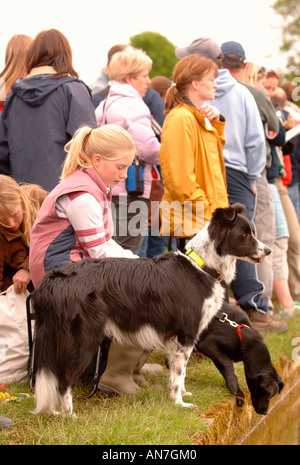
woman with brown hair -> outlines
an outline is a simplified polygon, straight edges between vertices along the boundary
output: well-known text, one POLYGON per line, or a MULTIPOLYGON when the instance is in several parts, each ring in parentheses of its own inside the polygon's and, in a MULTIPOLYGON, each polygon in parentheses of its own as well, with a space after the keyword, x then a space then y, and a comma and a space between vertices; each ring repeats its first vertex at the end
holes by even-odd
POLYGON ((65 156, 64 147, 81 125, 86 124, 92 127, 96 127, 94 108, 91 95, 86 85, 78 79, 78 73, 74 70, 72 62, 72 51, 69 43, 64 35, 56 29, 50 29, 39 33, 33 41, 27 53, 26 66, 27 77, 19 80, 13 85, 6 102, 0 123, 0 173, 13 176, 17 181, 38 184, 49 191, 58 183, 61 173, 62 166, 65 156))
POLYGON ((10 90, 12 85, 20 78, 24 77, 26 74, 26 66, 25 62, 28 49, 32 42, 32 40, 29 36, 21 34, 17 34, 12 37, 9 41, 6 48, 5 57, 5 66, 0 75, 0 111, 2 114, 3 108, 3 104, 10 90))
POLYGON ((215 79, 218 73, 217 65, 211 60, 194 54, 181 59, 175 66, 173 72, 173 84, 168 90, 166 96, 166 111, 167 115, 162 132, 161 148, 159 153, 165 190, 161 206, 162 218, 161 235, 182 238, 186 238, 196 234, 210 218, 215 208, 228 206, 225 171, 222 149, 225 141, 224 136, 225 120, 215 107, 203 102, 214 99, 216 86, 215 79))
POLYGON ((160 144, 152 128, 150 110, 143 100, 151 81, 148 74, 152 66, 152 60, 144 51, 128 46, 124 50, 114 54, 110 63, 110 75, 112 81, 107 99, 100 103, 96 110, 96 118, 99 126, 109 123, 120 125, 130 133, 136 145, 139 158, 143 163, 144 170, 143 175, 144 187, 143 192, 139 195, 128 190, 124 180, 112 190, 112 200, 116 209, 116 217, 115 240, 123 247, 137 254, 142 244, 144 235, 147 229, 144 225, 147 221, 148 214, 147 209, 153 177, 153 171, 159 177, 156 167, 159 163, 159 152, 160 144), (137 223, 141 227, 136 227, 137 223))

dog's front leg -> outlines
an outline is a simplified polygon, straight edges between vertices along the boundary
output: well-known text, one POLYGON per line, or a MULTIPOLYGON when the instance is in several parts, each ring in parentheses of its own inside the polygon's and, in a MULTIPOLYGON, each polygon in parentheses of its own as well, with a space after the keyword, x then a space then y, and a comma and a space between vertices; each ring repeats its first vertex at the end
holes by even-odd
POLYGON ((221 358, 215 358, 215 356, 211 356, 212 360, 225 379, 226 385, 230 393, 236 396, 236 402, 239 407, 242 407, 244 404, 244 400, 245 396, 238 383, 238 380, 234 370, 233 362, 223 354, 221 358))
POLYGON ((169 382, 170 396, 172 401, 177 405, 185 407, 191 407, 195 406, 191 403, 187 403, 183 402, 182 395, 190 395, 192 394, 185 391, 185 383, 184 385, 186 371, 186 367, 191 353, 194 347, 182 347, 178 348, 178 343, 174 342, 175 343, 169 345, 169 361, 170 377, 169 382))

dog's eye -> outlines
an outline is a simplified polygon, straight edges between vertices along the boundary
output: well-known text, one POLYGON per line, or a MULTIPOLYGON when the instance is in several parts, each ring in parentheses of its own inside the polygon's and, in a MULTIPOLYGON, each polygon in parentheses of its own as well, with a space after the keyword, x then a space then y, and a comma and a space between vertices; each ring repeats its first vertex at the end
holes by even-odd
POLYGON ((242 234, 244 235, 241 237, 246 238, 249 236, 249 233, 244 233, 246 234, 242 234))

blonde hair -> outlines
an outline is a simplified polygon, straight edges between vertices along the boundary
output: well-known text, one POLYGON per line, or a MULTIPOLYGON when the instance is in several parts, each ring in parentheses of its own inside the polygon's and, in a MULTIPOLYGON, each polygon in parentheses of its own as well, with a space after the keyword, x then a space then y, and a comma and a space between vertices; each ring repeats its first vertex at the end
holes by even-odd
MULTIPOLYGON (((29 244, 30 232, 40 206, 40 202, 30 198, 29 195, 30 191, 28 187, 19 185, 14 179, 9 176, 4 175, 0 175, 0 216, 10 216, 10 209, 13 204, 21 203, 23 210, 23 219, 20 228, 23 233, 22 238, 22 242, 29 248, 29 244)), ((47 193, 38 186, 35 185, 34 189, 45 193, 45 197, 47 193)))
POLYGON ((267 71, 261 66, 249 62, 248 61, 243 69, 242 75, 240 80, 244 83, 253 86, 257 86, 257 85, 259 81, 267 76, 267 71))
POLYGON ((26 35, 21 34, 17 34, 12 37, 9 41, 6 48, 5 59, 5 66, 3 70, 0 74, 0 77, 4 78, 0 86, 5 88, 1 90, 1 95, 6 97, 10 90, 12 85, 20 78, 25 76, 26 72, 26 55, 29 48, 33 40, 33 39, 26 35))
POLYGON ((184 101, 184 97, 189 86, 193 81, 202 79, 205 75, 211 71, 214 71, 215 78, 218 74, 218 67, 215 61, 208 58, 202 57, 197 54, 192 54, 180 60, 175 66, 173 70, 173 84, 168 89, 166 93, 166 114, 173 108, 178 105, 183 105, 184 101))
POLYGON ((110 78, 125 84, 127 77, 133 77, 145 70, 150 71, 152 67, 152 61, 150 57, 142 50, 127 46, 123 51, 115 53, 112 58, 109 66, 110 70, 110 78))
POLYGON ((79 169, 93 167, 92 160, 94 154, 99 154, 104 158, 110 160, 115 160, 123 157, 127 155, 136 155, 137 151, 132 138, 128 132, 120 126, 113 124, 108 124, 96 129, 85 126, 78 129, 71 140, 66 144, 65 149, 67 154, 62 172, 61 179, 65 179, 79 169))

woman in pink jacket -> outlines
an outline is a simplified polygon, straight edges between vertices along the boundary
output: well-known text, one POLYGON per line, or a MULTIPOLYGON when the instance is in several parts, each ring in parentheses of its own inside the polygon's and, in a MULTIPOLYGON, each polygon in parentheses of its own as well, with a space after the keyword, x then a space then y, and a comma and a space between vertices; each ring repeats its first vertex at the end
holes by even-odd
POLYGON ((115 240, 126 249, 131 249, 134 253, 138 253, 147 230, 148 204, 151 187, 153 170, 160 164, 158 155, 160 144, 151 126, 151 115, 149 109, 143 100, 144 96, 151 81, 148 74, 152 66, 152 59, 141 50, 126 46, 126 49, 114 55, 110 64, 111 82, 110 90, 106 100, 102 101, 96 110, 96 117, 98 126, 102 126, 108 123, 112 123, 121 126, 131 134, 138 152, 139 159, 144 163, 144 193, 139 196, 134 196, 127 192, 125 181, 122 182, 112 190, 112 200, 115 206, 116 215, 115 240))

